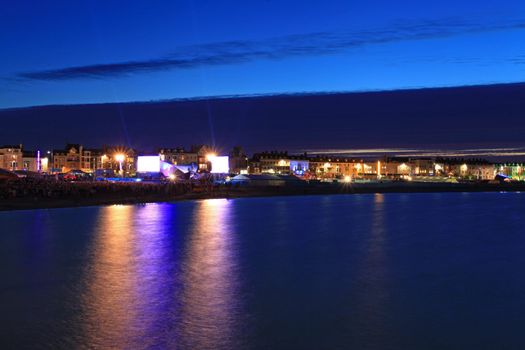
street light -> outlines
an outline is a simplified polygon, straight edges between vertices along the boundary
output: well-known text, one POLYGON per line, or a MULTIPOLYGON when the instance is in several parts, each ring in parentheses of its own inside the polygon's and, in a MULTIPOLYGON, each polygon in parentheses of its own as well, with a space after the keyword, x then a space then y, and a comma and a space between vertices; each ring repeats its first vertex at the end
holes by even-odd
POLYGON ((125 155, 120 153, 114 156, 115 160, 119 163, 119 170, 122 175, 123 173, 123 163, 125 159, 125 155))

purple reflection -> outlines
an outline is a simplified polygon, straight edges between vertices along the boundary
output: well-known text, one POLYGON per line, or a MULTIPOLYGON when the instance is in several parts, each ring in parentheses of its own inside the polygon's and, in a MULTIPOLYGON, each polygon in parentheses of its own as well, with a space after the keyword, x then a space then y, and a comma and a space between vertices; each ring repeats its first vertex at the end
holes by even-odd
POLYGON ((237 259, 233 252, 235 243, 232 228, 231 202, 224 200, 207 200, 191 204, 197 207, 193 210, 186 210, 186 217, 176 219, 177 205, 163 204, 150 204, 143 206, 111 206, 103 208, 94 231, 95 237, 87 277, 86 289, 82 299, 83 310, 84 342, 94 347, 137 348, 160 347, 194 349, 210 349, 231 348, 235 331, 234 323, 237 318, 237 259), (178 220, 187 220, 184 224, 194 228, 181 238, 176 229, 178 220))
POLYGON ((141 347, 146 348, 164 345, 169 339, 168 335, 169 325, 174 322, 175 316, 171 311, 177 300, 172 297, 178 283, 174 268, 178 262, 178 251, 172 249, 172 240, 176 235, 173 225, 173 216, 177 207, 166 204, 148 204, 141 207, 135 207, 134 223, 135 231, 135 238, 133 242, 133 246, 135 267, 134 267, 138 282, 134 287, 138 298, 133 306, 137 311, 138 317, 133 320, 133 332, 132 337, 134 346, 141 343, 141 347))

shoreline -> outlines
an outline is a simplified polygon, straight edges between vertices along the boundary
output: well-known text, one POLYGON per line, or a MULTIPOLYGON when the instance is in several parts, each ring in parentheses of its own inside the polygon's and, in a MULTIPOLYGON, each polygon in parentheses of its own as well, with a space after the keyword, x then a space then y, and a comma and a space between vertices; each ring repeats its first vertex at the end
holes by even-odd
POLYGON ((434 183, 412 182, 402 182, 398 183, 340 184, 329 184, 318 186, 251 187, 227 188, 219 188, 209 191, 174 194, 147 193, 130 195, 116 194, 112 195, 102 194, 88 197, 52 198, 23 197, 6 199, 0 199, 0 211, 30 210, 43 209, 66 208, 93 206, 116 205, 155 203, 166 203, 191 200, 214 199, 223 198, 228 199, 258 197, 319 195, 354 194, 389 193, 436 193, 459 192, 525 192, 525 183, 505 183, 501 184, 487 183, 434 183))

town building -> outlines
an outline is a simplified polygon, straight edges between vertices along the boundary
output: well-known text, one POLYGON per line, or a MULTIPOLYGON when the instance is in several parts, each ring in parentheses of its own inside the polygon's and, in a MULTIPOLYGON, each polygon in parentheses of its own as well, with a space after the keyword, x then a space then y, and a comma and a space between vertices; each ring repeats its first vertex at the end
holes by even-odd
POLYGON ((23 147, 20 143, 20 145, 8 145, 0 146, 0 168, 12 171, 19 170, 23 170, 23 147))
POLYGON ((83 162, 85 167, 86 172, 93 172, 98 169, 104 169, 104 163, 107 159, 107 155, 105 154, 104 150, 100 149, 88 149, 84 148, 83 153, 83 162))
MULTIPOLYGON (((192 172, 207 173, 296 175, 303 179, 340 180, 348 181, 359 180, 404 179, 416 181, 432 181, 451 177, 466 180, 493 180, 498 173, 513 180, 525 180, 524 163, 508 163, 494 164, 482 159, 437 158, 423 157, 386 157, 378 159, 355 159, 330 155, 322 155, 310 156, 306 154, 292 155, 285 151, 270 151, 255 153, 252 158, 248 157, 241 147, 235 146, 228 155, 220 156, 215 148, 205 145, 191 146, 189 151, 181 147, 158 149, 158 157, 166 164, 188 167, 192 172)), ((22 145, 8 145, 0 147, 0 169, 15 171, 23 171, 61 173, 77 170, 96 174, 98 170, 123 176, 132 176, 136 175, 137 150, 121 146, 104 146, 99 149, 86 148, 80 144, 68 144, 62 149, 41 153, 37 151, 24 151, 22 145)))
POLYGON ((497 174, 500 174, 510 178, 510 179, 515 180, 525 180, 525 163, 499 163, 501 164, 496 164, 495 167, 497 174))
POLYGON ((122 176, 132 176, 136 175, 137 159, 138 152, 134 149, 123 146, 104 146, 100 153, 91 153, 91 155, 96 155, 97 158, 100 157, 100 161, 96 159, 96 163, 100 164, 100 168, 96 169, 107 170, 112 170, 113 172, 122 176))
POLYGON ((23 151, 23 157, 22 159, 23 165, 22 169, 28 171, 32 172, 47 173, 49 170, 48 165, 49 167, 49 159, 46 157, 42 157, 40 151, 23 151))
POLYGON ((207 172, 211 170, 210 165, 209 156, 215 155, 213 148, 207 145, 193 145, 188 152, 183 147, 169 148, 162 148, 158 149, 161 160, 176 165, 185 165, 196 164, 199 172, 207 172))
POLYGON ((453 158, 451 159, 436 159, 436 164, 442 165, 444 173, 448 176, 471 180, 494 180, 496 173, 496 168, 494 164, 482 159, 461 159, 453 158))
POLYGON ((129 174, 134 174, 136 166, 136 151, 122 146, 105 146, 101 149, 88 149, 79 144, 67 144, 63 150, 53 150, 52 155, 52 171, 55 173, 61 173, 68 172, 72 170, 80 170, 88 173, 92 173, 100 169, 113 170, 118 173, 129 174))
POLYGON ((0 169, 4 169, 12 171, 20 171, 43 172, 43 173, 48 172, 48 157, 41 157, 40 151, 30 151, 24 150, 22 145, 8 145, 0 147, 0 169))
POLYGON ((417 176, 434 176, 435 172, 435 163, 433 159, 431 158, 416 158, 414 159, 410 159, 409 164, 412 170, 412 175, 417 176))
POLYGON ((55 149, 52 154, 53 164, 53 172, 67 172, 73 170, 82 170, 89 169, 89 161, 86 161, 83 154, 83 146, 79 144, 67 144, 63 150, 55 149))
POLYGON ((162 148, 158 150, 161 160, 168 162, 174 165, 182 165, 197 164, 199 160, 199 155, 196 153, 190 152, 181 147, 175 148, 162 148))
POLYGON ((306 155, 290 155, 286 152, 275 151, 255 153, 249 163, 249 172, 255 174, 263 173, 272 174, 288 174, 302 175, 309 171, 309 160, 306 155))
POLYGON ((248 174, 248 157, 240 146, 235 146, 232 150, 229 155, 229 167, 232 174, 248 174))
POLYGON ((352 159, 343 157, 329 157, 317 156, 309 159, 309 171, 312 177, 321 179, 350 178, 356 178, 364 168, 364 165, 352 159))
POLYGON ((381 168, 381 177, 392 178, 404 178, 413 176, 426 175, 430 172, 426 167, 422 172, 421 169, 421 165, 424 164, 426 165, 425 160, 413 159, 401 157, 388 157, 381 161, 380 160, 381 168))
POLYGON ((211 166, 210 162, 208 158, 211 155, 217 155, 215 154, 215 150, 211 147, 207 145, 193 145, 191 148, 191 153, 193 153, 197 154, 197 163, 198 171, 201 172, 208 172, 211 170, 211 166))

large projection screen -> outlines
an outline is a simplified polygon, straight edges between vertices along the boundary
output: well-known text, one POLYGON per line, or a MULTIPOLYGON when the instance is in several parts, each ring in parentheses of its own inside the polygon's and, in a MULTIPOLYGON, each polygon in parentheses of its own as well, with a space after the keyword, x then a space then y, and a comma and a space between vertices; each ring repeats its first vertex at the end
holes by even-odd
POLYGON ((229 157, 227 156, 216 156, 212 157, 207 158, 211 163, 211 173, 222 174, 228 174, 229 172, 229 157))
POLYGON ((137 172, 143 172, 141 173, 152 172, 160 172, 160 157, 158 156, 139 156, 137 160, 137 172))

